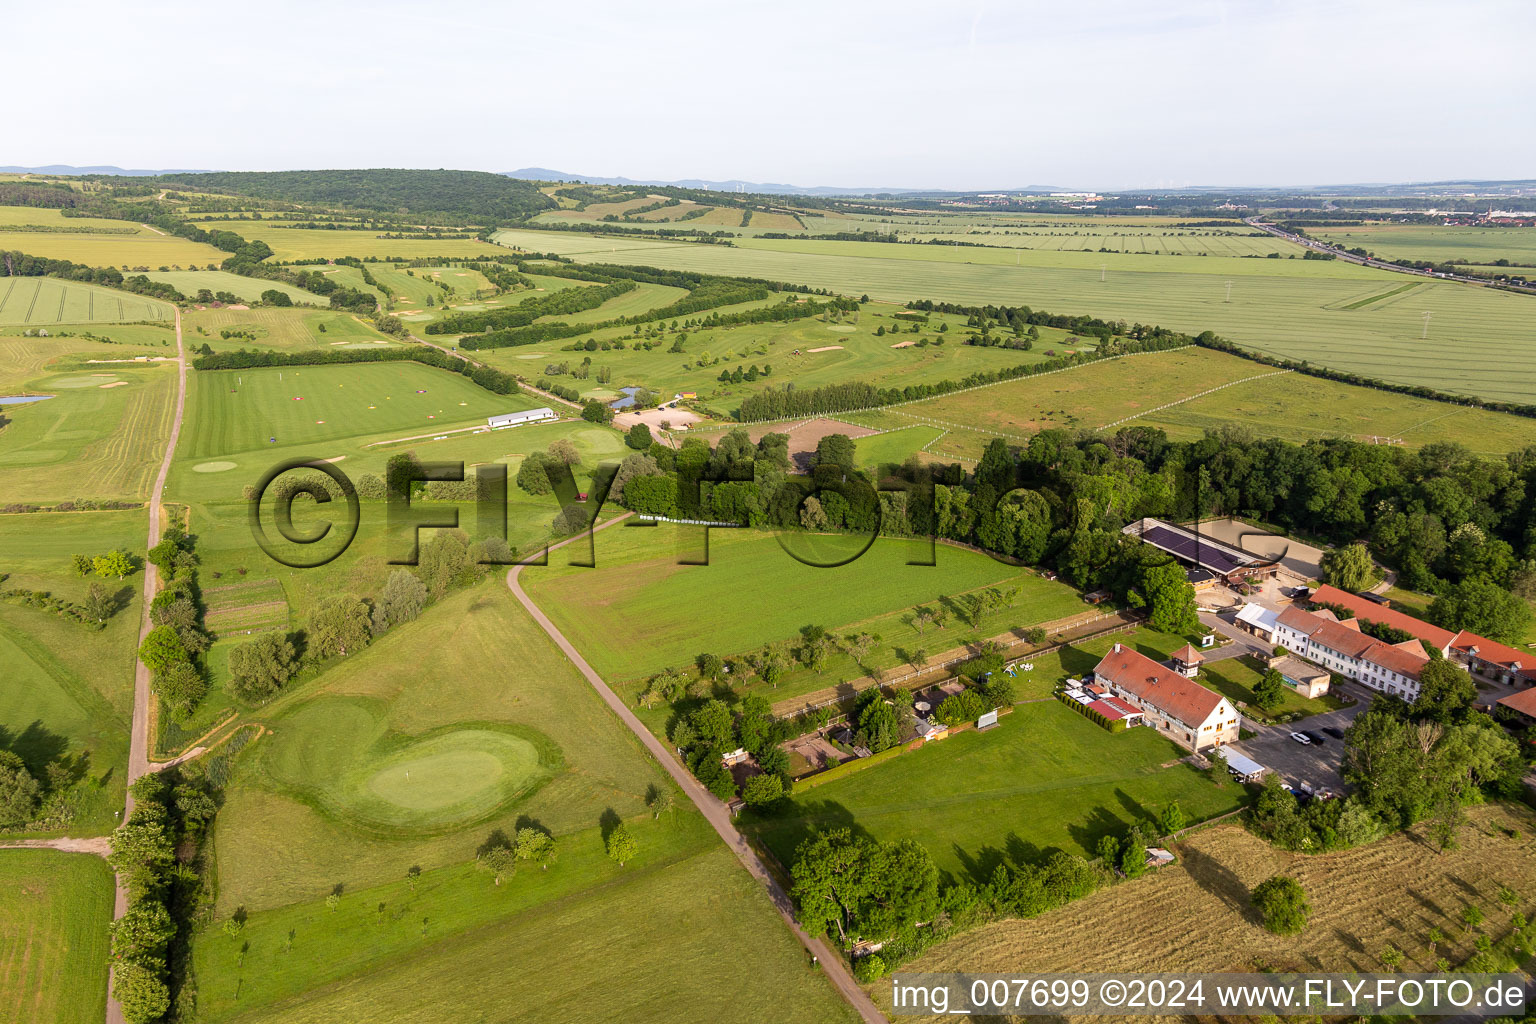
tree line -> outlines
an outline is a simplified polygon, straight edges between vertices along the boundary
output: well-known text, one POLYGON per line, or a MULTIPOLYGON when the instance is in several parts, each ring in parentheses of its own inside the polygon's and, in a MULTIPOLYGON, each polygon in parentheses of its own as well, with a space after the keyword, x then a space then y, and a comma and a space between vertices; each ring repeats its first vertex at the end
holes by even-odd
POLYGON ((465 359, 427 346, 409 345, 395 348, 348 350, 327 350, 289 353, 240 349, 233 352, 205 352, 194 359, 192 365, 199 370, 221 370, 266 367, 345 364, 373 362, 411 361, 459 373, 485 389, 499 395, 518 394, 522 389, 513 375, 485 366, 477 366, 465 359))

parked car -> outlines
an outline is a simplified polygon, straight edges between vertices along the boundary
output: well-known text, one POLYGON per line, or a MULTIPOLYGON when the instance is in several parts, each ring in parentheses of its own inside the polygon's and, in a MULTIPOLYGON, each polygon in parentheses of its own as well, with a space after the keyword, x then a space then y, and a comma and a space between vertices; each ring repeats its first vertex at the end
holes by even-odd
POLYGON ((1314 744, 1322 745, 1326 742, 1324 738, 1319 732, 1308 730, 1302 733, 1314 744))
POLYGON ((1308 736, 1300 732, 1291 732, 1289 735, 1292 740, 1304 745, 1309 745, 1313 742, 1308 736))
POLYGON ((1384 606, 1388 604, 1388 599, 1381 595, 1368 592, 1359 592, 1356 596, 1380 605, 1384 606))
POLYGON ((1328 735, 1336 739, 1344 739, 1344 731, 1336 727, 1325 727, 1322 731, 1328 735))

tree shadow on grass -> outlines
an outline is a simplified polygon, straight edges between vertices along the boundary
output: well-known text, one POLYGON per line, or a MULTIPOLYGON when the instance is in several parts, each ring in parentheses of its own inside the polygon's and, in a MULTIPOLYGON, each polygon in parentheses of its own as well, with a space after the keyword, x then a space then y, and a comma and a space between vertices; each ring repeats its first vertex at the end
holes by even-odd
POLYGON ((1128 829, 1126 822, 1105 807, 1101 805, 1093 808, 1089 813, 1083 824, 1072 824, 1067 826, 1068 833, 1076 844, 1091 855, 1097 850, 1100 840, 1106 835, 1118 838, 1128 829))
POLYGON ((613 808, 609 807, 599 816, 599 824, 603 841, 606 846, 612 832, 622 823, 622 818, 613 808))
POLYGON ((1199 849, 1187 846, 1182 849, 1182 863, 1192 879, 1202 888, 1226 905, 1249 923, 1262 924, 1262 920, 1252 904, 1247 886, 1228 868, 1199 849))
POLYGON ((79 766, 68 763, 66 756, 68 749, 68 741, 63 735, 53 732, 44 726, 40 720, 35 720, 17 734, 0 725, 0 749, 9 750, 21 758, 30 774, 36 779, 43 780, 48 765, 59 760, 66 760, 66 766, 72 770, 79 766))

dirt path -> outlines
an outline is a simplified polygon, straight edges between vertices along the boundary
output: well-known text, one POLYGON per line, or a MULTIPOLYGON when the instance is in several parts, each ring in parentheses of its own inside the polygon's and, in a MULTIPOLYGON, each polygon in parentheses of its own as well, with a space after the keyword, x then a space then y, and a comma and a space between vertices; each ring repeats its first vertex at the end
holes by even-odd
MULTIPOLYGON (((187 366, 183 341, 181 311, 177 308, 175 324, 177 355, 178 387, 173 424, 148 505, 149 521, 147 548, 153 548, 160 540, 164 489, 183 422, 187 382, 187 366)), ((134 709, 132 722, 127 780, 129 785, 144 775, 180 761, 152 764, 149 759, 150 670, 139 660, 135 667, 134 709)), ((146 561, 144 568, 143 609, 140 634, 140 642, 153 626, 150 616, 150 605, 156 592, 157 569, 146 561)), ((123 1024, 122 1006, 110 995, 111 978, 109 972, 109 992, 107 1001, 106 1024, 123 1024)), ((117 880, 114 920, 121 918, 127 910, 128 896, 123 880, 120 876, 117 880)), ((123 820, 127 820, 135 808, 131 791, 126 798, 123 820)))
POLYGON ((52 839, 36 839, 9 841, 0 844, 0 849, 50 849, 65 852, 90 854, 105 857, 109 851, 109 841, 107 837, 78 838, 61 837, 52 839))
MULTIPOLYGON (((700 811, 747 870, 767 890, 769 898, 801 944, 817 958, 827 978, 867 1024, 884 1024, 887 1019, 852 978, 841 956, 830 949, 822 940, 810 938, 798 925, 787 893, 735 826, 726 805, 707 791, 656 737, 647 729, 523 590, 519 578, 524 566, 516 565, 508 573, 507 584, 513 594, 599 694, 602 699, 646 747, 700 811)), ((625 520, 628 513, 595 528, 601 530, 625 520)), ((551 546, 552 551, 576 539, 581 535, 551 546)))

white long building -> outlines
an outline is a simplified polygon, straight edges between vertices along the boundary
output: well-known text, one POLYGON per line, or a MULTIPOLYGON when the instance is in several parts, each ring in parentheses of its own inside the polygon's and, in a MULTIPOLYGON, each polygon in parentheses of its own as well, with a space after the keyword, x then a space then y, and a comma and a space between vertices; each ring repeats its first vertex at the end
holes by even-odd
POLYGON ((1418 639, 1390 644, 1363 633, 1355 619, 1341 621, 1328 609, 1311 613, 1293 605, 1281 612, 1275 621, 1274 642, 1318 665, 1377 690, 1410 701, 1417 697, 1420 687, 1420 675, 1429 658, 1418 639))
POLYGON ((540 407, 511 413, 494 415, 488 418, 488 426, 492 429, 498 429, 520 425, 526 423, 557 419, 553 410, 547 407, 540 407))

